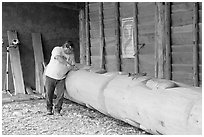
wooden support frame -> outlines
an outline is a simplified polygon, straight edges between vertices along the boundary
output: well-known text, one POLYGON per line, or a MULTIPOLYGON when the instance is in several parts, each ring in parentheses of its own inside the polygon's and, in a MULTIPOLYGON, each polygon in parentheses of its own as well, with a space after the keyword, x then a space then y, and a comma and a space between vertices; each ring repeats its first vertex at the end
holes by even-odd
POLYGON ((79 15, 79 34, 80 38, 79 36, 80 42, 80 63, 82 64, 86 64, 86 53, 85 44, 86 46, 85 39, 85 16, 84 9, 81 9, 79 15))
POLYGON ((171 19, 171 7, 170 3, 171 4, 170 2, 166 2, 165 5, 165 25, 166 39, 165 44, 166 42, 166 68, 165 66, 166 70, 166 74, 165 78, 170 80, 172 79, 172 75, 171 71, 172 73, 171 58, 172 58, 171 53, 171 23, 170 25, 171 19))
POLYGON ((116 53, 117 67, 117 71, 121 71, 121 59, 120 55, 121 57, 120 48, 120 43, 121 45, 120 40, 120 21, 119 6, 119 2, 116 2, 115 5, 115 9, 116 23, 116 47, 117 45, 116 49, 116 53))
POLYGON ((86 65, 90 66, 91 62, 91 60, 90 57, 91 59, 90 54, 90 33, 89 18, 89 4, 87 1, 85 5, 85 9, 86 23, 86 65))
POLYGON ((100 2, 99 7, 99 20, 100 34, 100 57, 101 61, 100 66, 101 69, 105 69, 105 50, 104 52, 105 48, 105 43, 104 30, 103 15, 103 2, 100 2))
POLYGON ((138 15, 137 17, 138 11, 137 4, 139 3, 135 2, 134 5, 133 15, 134 21, 134 31, 133 29, 134 37, 134 50, 135 54, 134 63, 134 69, 135 73, 139 73, 139 62, 138 47, 138 15))
POLYGON ((198 19, 198 13, 199 15, 198 8, 198 3, 196 2, 194 3, 193 14, 193 44, 194 42, 193 51, 193 72, 194 86, 199 86, 199 73, 198 69, 199 67, 199 63, 198 59, 199 61, 198 54, 199 54, 198 51, 198 40, 199 36, 198 31, 199 33, 198 24, 199 26, 198 22, 199 24, 198 19))
POLYGON ((164 9, 164 2, 156 2, 156 6, 155 23, 155 77, 160 78, 164 78, 164 69, 165 51, 165 34, 164 30, 165 30, 164 9))

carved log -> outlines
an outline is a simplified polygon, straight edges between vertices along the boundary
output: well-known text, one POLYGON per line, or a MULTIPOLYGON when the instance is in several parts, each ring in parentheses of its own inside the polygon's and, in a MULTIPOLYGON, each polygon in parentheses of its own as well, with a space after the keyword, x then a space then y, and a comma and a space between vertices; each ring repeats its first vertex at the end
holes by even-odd
POLYGON ((93 108, 105 114, 121 120, 130 124, 136 127, 141 128, 151 133, 156 134, 202 134, 202 89, 198 87, 191 87, 183 84, 168 80, 151 78, 146 76, 137 76, 139 75, 130 76, 123 74, 123 75, 118 72, 99 74, 85 70, 80 70, 76 71, 70 72, 66 79, 66 90, 65 97, 80 104, 85 105, 88 107, 93 108))

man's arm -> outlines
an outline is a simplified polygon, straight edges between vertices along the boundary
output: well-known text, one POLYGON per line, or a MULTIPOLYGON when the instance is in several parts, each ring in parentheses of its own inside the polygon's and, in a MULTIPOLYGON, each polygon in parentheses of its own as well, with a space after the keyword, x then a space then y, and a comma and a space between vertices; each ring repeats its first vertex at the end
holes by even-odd
POLYGON ((66 66, 71 65, 71 63, 69 63, 66 59, 66 57, 59 55, 57 55, 53 58, 57 60, 58 60, 58 61, 66 66))

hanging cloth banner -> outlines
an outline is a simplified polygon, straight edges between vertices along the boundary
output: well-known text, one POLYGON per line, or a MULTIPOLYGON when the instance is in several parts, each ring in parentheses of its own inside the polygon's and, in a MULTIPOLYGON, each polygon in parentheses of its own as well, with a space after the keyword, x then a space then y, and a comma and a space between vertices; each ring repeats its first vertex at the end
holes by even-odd
POLYGON ((134 46, 133 31, 133 17, 129 17, 131 18, 123 18, 122 21, 122 57, 125 58, 134 58, 134 46))

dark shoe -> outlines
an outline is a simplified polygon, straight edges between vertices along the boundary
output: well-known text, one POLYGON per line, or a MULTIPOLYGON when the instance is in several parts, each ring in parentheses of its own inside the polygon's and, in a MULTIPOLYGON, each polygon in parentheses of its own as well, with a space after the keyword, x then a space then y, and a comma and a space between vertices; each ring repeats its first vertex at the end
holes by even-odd
POLYGON ((53 115, 53 112, 51 111, 47 111, 47 115, 53 115))

